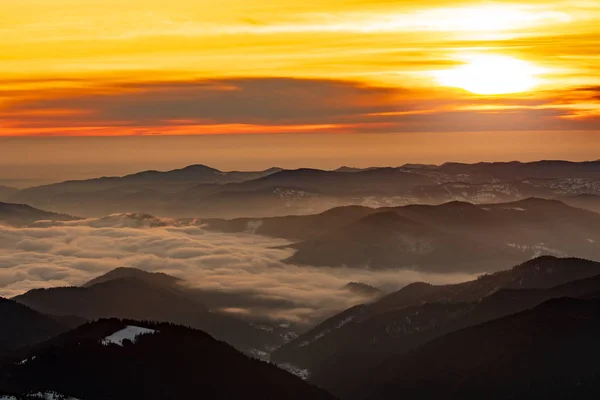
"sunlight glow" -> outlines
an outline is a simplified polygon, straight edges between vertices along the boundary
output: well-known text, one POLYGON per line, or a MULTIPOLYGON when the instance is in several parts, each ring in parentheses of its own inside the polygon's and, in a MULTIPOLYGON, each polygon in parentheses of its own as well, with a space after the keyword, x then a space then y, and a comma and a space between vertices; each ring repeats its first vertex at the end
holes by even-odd
POLYGON ((450 70, 434 71, 434 76, 440 85, 461 88, 478 95, 495 95, 515 93, 530 91, 538 85, 539 81, 537 77, 543 70, 526 61, 507 56, 493 55, 472 55, 464 57, 466 62, 464 65, 450 70))

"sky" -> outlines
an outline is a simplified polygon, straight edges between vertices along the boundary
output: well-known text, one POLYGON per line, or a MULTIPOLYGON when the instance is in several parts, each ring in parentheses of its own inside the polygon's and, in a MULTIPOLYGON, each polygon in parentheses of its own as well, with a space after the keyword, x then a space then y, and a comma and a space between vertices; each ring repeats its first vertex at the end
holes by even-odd
MULTIPOLYGON (((589 146, 600 127, 600 4, 596 1, 533 0, 484 2, 460 0, 345 0, 142 0, 0 0, 0 137, 34 137, 29 143, 35 154, 43 153, 47 143, 39 138, 73 136, 117 136, 260 135, 263 149, 269 146, 274 136, 312 134, 305 141, 327 134, 346 135, 467 132, 562 132, 564 142, 569 142, 570 132, 589 132, 581 146, 589 146)), ((496 160, 495 149, 488 147, 479 158, 496 160)), ((90 141, 80 147, 81 154, 92 154, 90 141)), ((584 158, 584 153, 564 154, 562 158, 584 158)), ((439 149, 449 145, 440 134, 439 149)), ((0 152, 8 155, 10 146, 2 146, 0 152)), ((52 164, 65 163, 57 154, 52 164)), ((514 150, 504 146, 504 158, 514 150)), ((529 153, 518 154, 515 158, 529 158, 529 153)), ((381 143, 381 152, 391 144, 381 143)))

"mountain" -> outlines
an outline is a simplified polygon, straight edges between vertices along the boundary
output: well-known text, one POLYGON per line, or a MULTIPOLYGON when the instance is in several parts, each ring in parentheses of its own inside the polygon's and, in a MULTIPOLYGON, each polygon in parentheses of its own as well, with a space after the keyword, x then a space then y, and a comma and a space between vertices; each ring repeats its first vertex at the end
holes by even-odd
POLYGON ((383 400, 403 397, 413 399, 445 398, 450 399, 587 399, 597 398, 600 394, 596 379, 600 371, 597 361, 600 354, 600 347, 597 338, 600 333, 600 300, 579 300, 563 298, 548 301, 531 310, 451 333, 432 341, 409 353, 390 358, 364 376, 357 376, 355 381, 348 381, 347 399, 371 399, 383 400))
POLYGON ((334 229, 341 228, 378 211, 371 208, 359 206, 346 206, 331 209, 315 215, 289 216, 266 218, 241 218, 229 220, 217 219, 203 219, 202 221, 209 230, 231 233, 240 232, 245 232, 293 240, 307 240, 314 239, 334 229))
POLYGON ((202 219, 207 229, 225 232, 246 232, 282 238, 297 242, 290 246, 298 251, 286 261, 297 264, 320 266, 342 266, 379 269, 384 268, 408 268, 448 272, 455 271, 492 271, 544 254, 560 256, 576 255, 584 258, 595 259, 600 258, 600 214, 569 206, 557 200, 531 198, 514 202, 490 204, 474 204, 463 202, 452 202, 439 205, 413 205, 375 209, 357 206, 340 207, 315 215, 225 220, 215 219, 202 219))
POLYGON ((247 172, 223 172, 213 168, 202 165, 192 165, 184 168, 164 172, 160 171, 145 171, 120 177, 108 177, 64 182, 28 188, 20 191, 11 197, 11 201, 20 202, 52 210, 72 213, 76 212, 86 216, 97 216, 114 213, 131 212, 141 212, 161 214, 160 211, 168 208, 166 204, 171 200, 173 195, 200 184, 218 185, 260 178, 281 171, 277 168, 271 168, 265 171, 247 172))
POLYGON ((600 221, 599 215, 568 207, 557 202, 532 200, 494 205, 476 206, 466 203, 450 203, 438 206, 407 206, 374 214, 308 242, 301 243, 294 246, 298 251, 288 261, 299 264, 383 268, 397 268, 406 267, 430 270, 457 271, 493 271, 504 265, 521 261, 542 254, 566 255, 575 254, 596 259, 600 254, 596 244, 600 233, 595 225, 600 221))
POLYGON ((59 183, 28 188, 10 195, 10 202, 24 203, 52 211, 94 217, 115 213, 146 213, 171 217, 229 218, 298 215, 321 212, 335 206, 396 207, 409 204, 438 204, 453 201, 488 203, 518 201, 529 197, 554 198, 584 194, 600 195, 600 162, 539 161, 531 163, 485 163, 471 164, 449 163, 440 166, 430 165, 407 164, 400 167, 342 168, 333 171, 305 168, 290 170, 275 168, 252 172, 224 172, 202 165, 194 165, 171 171, 145 171, 121 177, 108 177, 59 183))
POLYGON ((177 279, 163 274, 151 274, 131 268, 120 268, 94 280, 81 287, 63 287, 47 289, 35 289, 12 299, 44 314, 57 315, 76 315, 87 319, 108 318, 112 317, 177 323, 203 330, 245 352, 250 353, 276 347, 284 342, 279 332, 264 330, 251 324, 228 315, 210 311, 205 305, 197 300, 198 296, 192 292, 186 292, 177 283, 177 279))
POLYGON ((336 172, 344 172, 349 173, 367 171, 377 169, 380 167, 375 167, 359 168, 347 166, 343 166, 333 170, 336 172))
POLYGON ((67 221, 76 220, 77 218, 69 215, 61 214, 40 210, 27 205, 7 203, 0 202, 0 222, 14 226, 21 227, 32 223, 39 220, 67 221))
POLYGON ((600 213, 600 195, 588 194, 578 194, 580 195, 569 196, 561 198, 561 201, 571 206, 581 208, 600 213))
POLYGON ((482 162, 473 164, 457 163, 450 162, 439 166, 438 170, 445 173, 455 175, 467 175, 471 176, 473 180, 484 180, 495 179, 504 181, 534 178, 548 179, 555 178, 600 178, 600 161, 573 162, 558 160, 541 160, 543 161, 528 162, 524 163, 515 161, 511 162, 482 162))
POLYGON ((521 180, 515 180, 499 181, 494 178, 490 181, 476 182, 451 181, 433 185, 416 186, 411 192, 412 203, 437 204, 452 201, 463 201, 477 203, 489 203, 515 201, 531 197, 551 199, 582 195, 600 195, 600 178, 532 178, 521 180))
POLYGON ((249 358, 223 342, 219 342, 203 332, 180 326, 163 323, 151 323, 127 320, 109 319, 87 324, 30 349, 22 358, 26 362, 6 363, 0 367, 0 392, 20 394, 51 391, 76 398, 90 400, 119 399, 179 399, 196 398, 223 399, 246 398, 303 400, 307 399, 326 400, 335 397, 270 364, 249 358))
POLYGON ((545 256, 532 260, 508 270, 482 276, 476 280, 452 285, 432 285, 424 283, 413 283, 371 304, 353 307, 329 319, 275 351, 270 360, 279 363, 287 363, 312 372, 309 380, 338 394, 351 374, 368 369, 395 354, 401 354, 451 331, 460 329, 524 310, 552 298, 565 296, 584 297, 600 292, 600 263, 577 259, 563 259, 545 256))
POLYGON ((452 267, 456 270, 460 268, 471 269, 473 264, 494 263, 519 260, 520 254, 512 249, 496 246, 461 235, 454 235, 434 226, 407 218, 394 211, 383 211, 363 218, 356 222, 333 231, 316 239, 294 245, 297 252, 285 261, 293 264, 321 266, 343 266, 367 268, 371 269, 400 268, 438 269, 447 268, 448 260, 452 260, 452 267))
POLYGON ((176 196, 168 206, 186 210, 187 215, 209 215, 216 218, 257 217, 265 217, 277 215, 312 214, 323 211, 341 204, 336 198, 317 192, 291 186, 276 186, 245 190, 237 190, 227 185, 217 188, 212 185, 197 185, 176 196))
POLYGON ((401 168, 379 168, 363 170, 351 173, 335 171, 327 171, 305 168, 294 170, 285 170, 257 179, 236 184, 228 185, 237 190, 254 190, 277 186, 291 186, 330 195, 354 195, 362 193, 389 193, 394 194, 407 193, 413 186, 435 182, 428 177, 413 173, 401 168))
POLYGON ((82 286, 87 287, 95 286, 94 285, 125 278, 134 278, 147 283, 151 285, 160 286, 167 288, 172 288, 182 281, 181 279, 162 273, 152 273, 134 268, 121 267, 110 271, 103 275, 93 279, 82 286))
POLYGON ((18 189, 11 187, 0 185, 0 201, 4 201, 13 196, 19 191, 18 189))
POLYGON ((0 329, 0 359, 14 351, 22 347, 29 346, 41 342, 66 331, 77 325, 77 321, 73 319, 58 319, 42 314, 16 302, 6 299, 0 297, 0 319, 2 322, 2 329, 0 329))

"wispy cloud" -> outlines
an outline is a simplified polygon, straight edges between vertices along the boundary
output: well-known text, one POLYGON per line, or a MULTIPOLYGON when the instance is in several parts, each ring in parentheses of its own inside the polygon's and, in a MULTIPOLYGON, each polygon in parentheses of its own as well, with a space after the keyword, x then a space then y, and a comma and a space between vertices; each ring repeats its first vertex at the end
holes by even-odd
POLYGON ((535 95, 519 95, 478 97, 461 90, 421 89, 371 85, 349 80, 270 78, 234 78, 221 80, 162 81, 139 83, 106 83, 100 86, 78 90, 74 89, 22 90, 19 97, 10 99, 0 112, 0 135, 123 135, 257 133, 340 132, 412 132, 494 130, 591 130, 599 127, 600 109, 596 86, 577 87, 572 90, 539 92, 535 95))

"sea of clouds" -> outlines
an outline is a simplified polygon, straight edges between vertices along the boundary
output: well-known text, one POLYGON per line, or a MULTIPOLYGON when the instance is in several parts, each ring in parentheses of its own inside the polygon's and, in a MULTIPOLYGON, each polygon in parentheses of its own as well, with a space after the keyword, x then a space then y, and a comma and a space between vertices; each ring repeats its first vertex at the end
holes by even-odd
POLYGON ((311 323, 340 310, 365 301, 365 298, 342 289, 350 281, 363 282, 387 291, 393 291, 410 282, 450 283, 472 279, 470 274, 432 274, 401 270, 376 271, 356 269, 312 267, 290 265, 281 261, 294 252, 286 246, 288 241, 251 234, 229 234, 209 232, 197 221, 182 222, 135 214, 122 214, 101 218, 67 222, 40 222, 25 228, 0 226, 0 296, 11 297, 35 288, 80 285, 117 267, 131 267, 153 272, 162 272, 184 279, 187 286, 203 292, 225 294, 210 306, 231 312, 302 323, 311 323))

